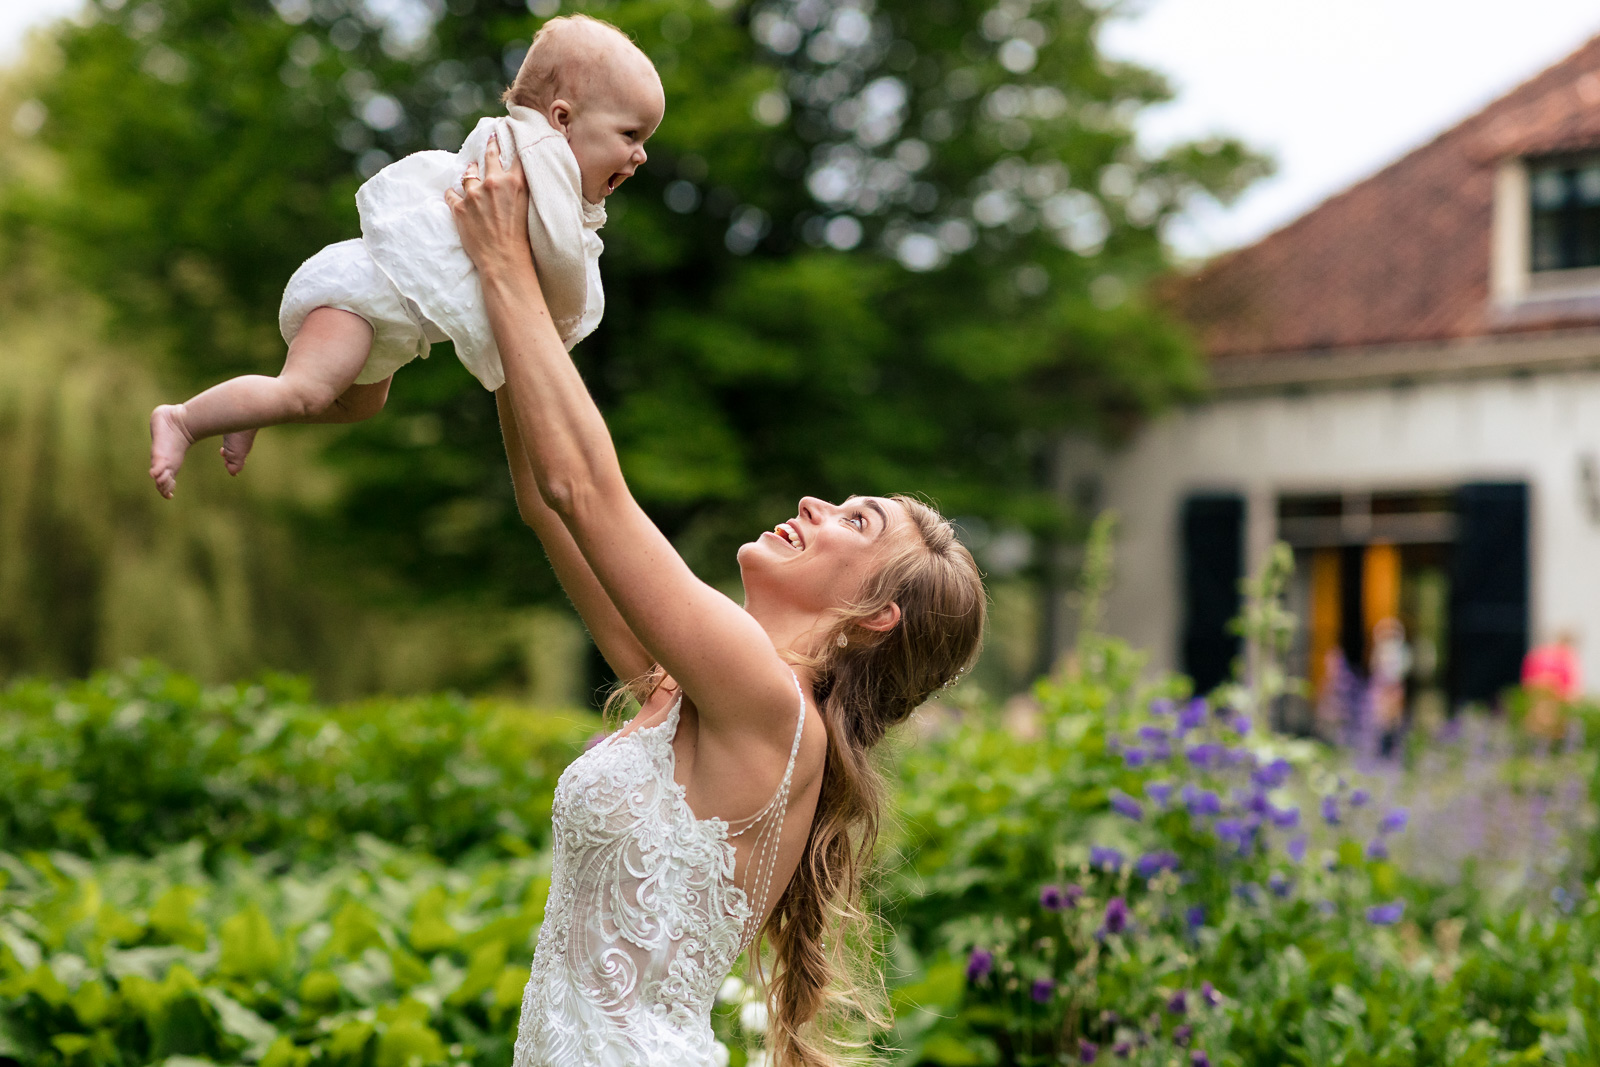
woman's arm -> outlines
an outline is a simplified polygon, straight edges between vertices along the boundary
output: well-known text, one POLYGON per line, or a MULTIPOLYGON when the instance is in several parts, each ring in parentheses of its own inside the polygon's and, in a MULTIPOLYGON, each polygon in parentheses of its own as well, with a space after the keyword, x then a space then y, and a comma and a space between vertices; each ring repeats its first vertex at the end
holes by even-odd
POLYGON ((557 577, 607 663, 618 678, 626 680, 640 676, 653 665, 653 659, 628 626, 600 584, 563 522, 543 500, 511 406, 509 392, 503 389, 495 395, 520 516, 540 539, 557 577))
POLYGON ((624 481, 609 430, 561 343, 542 296, 526 236, 526 188, 517 159, 509 172, 500 167, 498 152, 489 152, 482 181, 469 173, 464 196, 447 193, 464 245, 480 272, 490 319, 506 374, 505 393, 541 498, 559 518, 611 603, 652 660, 659 663, 693 698, 704 722, 720 729, 750 729, 787 744, 790 716, 764 714, 765 710, 793 709, 793 683, 789 670, 758 623, 738 605, 698 579, 632 497, 624 481))

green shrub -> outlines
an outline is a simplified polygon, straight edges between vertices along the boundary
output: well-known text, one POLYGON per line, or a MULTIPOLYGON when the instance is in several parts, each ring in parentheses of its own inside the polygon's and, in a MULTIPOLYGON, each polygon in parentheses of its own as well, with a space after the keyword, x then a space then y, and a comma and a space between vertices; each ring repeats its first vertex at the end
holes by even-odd
POLYGON ((0 695, 0 850, 55 849, 149 855, 179 843, 200 839, 210 854, 231 847, 283 851, 299 857, 339 856, 352 834, 364 833, 450 859, 481 848, 522 853, 546 840, 555 778, 599 724, 591 715, 534 711, 517 705, 448 695, 364 702, 328 710, 310 703, 304 683, 279 677, 252 684, 203 688, 190 678, 147 664, 73 683, 20 682, 0 695))
POLYGON ((92 863, 66 853, 0 854, 0 1054, 32 1066, 176 1063, 168 1057, 198 1057, 200 1062, 257 1062, 266 1067, 509 1063, 529 958, 549 884, 540 858, 481 860, 453 867, 364 835, 344 842, 346 858, 328 869, 285 869, 273 859, 230 856, 208 875, 197 843, 148 859, 123 857, 92 863))

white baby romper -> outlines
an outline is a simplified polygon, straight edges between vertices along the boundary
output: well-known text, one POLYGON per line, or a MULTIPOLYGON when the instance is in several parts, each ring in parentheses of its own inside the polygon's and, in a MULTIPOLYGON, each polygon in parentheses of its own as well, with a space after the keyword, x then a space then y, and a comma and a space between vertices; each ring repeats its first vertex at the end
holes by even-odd
POLYGON ((451 339, 461 361, 487 389, 496 390, 505 382, 500 357, 488 321, 480 280, 460 241, 444 192, 457 189, 468 162, 482 163, 490 133, 497 133, 503 163, 509 163, 513 148, 521 160, 529 187, 529 237, 542 290, 556 327, 568 351, 596 327, 605 309, 598 264, 603 244, 597 232, 606 220, 604 206, 583 199, 578 165, 564 137, 536 110, 511 104, 505 117, 481 119, 458 153, 428 151, 410 154, 373 175, 356 193, 363 238, 330 245, 309 258, 289 280, 280 308, 280 332, 289 343, 315 307, 330 306, 362 315, 375 331, 370 353, 356 383, 380 382, 413 358, 428 356, 430 344, 451 339))

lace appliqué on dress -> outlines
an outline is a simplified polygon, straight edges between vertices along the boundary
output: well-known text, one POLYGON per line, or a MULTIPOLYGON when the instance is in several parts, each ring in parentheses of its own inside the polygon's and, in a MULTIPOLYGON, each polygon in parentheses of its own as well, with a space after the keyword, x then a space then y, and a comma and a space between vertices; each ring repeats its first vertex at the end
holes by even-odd
POLYGON ((513 1067, 715 1067, 710 1017, 716 990, 754 937, 767 906, 805 713, 804 692, 788 764, 776 794, 760 812, 732 824, 716 818, 696 819, 674 777, 673 741, 683 700, 680 692, 664 721, 622 737, 614 734, 570 764, 557 783, 553 809, 554 848, 551 886, 521 1013, 513 1067), (732 838, 752 834, 742 887, 735 880, 736 853, 732 838))

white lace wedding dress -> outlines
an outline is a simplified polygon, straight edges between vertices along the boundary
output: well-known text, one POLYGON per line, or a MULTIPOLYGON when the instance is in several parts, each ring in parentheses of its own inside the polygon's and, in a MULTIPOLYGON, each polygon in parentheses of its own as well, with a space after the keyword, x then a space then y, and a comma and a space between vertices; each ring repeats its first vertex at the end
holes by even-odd
POLYGON ((553 806, 554 854, 548 903, 522 1005, 513 1067, 716 1067, 721 1063, 709 1020, 715 993, 753 937, 766 910, 805 712, 803 693, 788 764, 772 801, 755 814, 732 824, 716 818, 696 819, 674 777, 673 739, 680 717, 681 692, 663 722, 623 736, 616 732, 574 761, 559 778, 553 806), (736 856, 733 838, 747 835, 751 839, 741 885, 735 880, 736 856))

